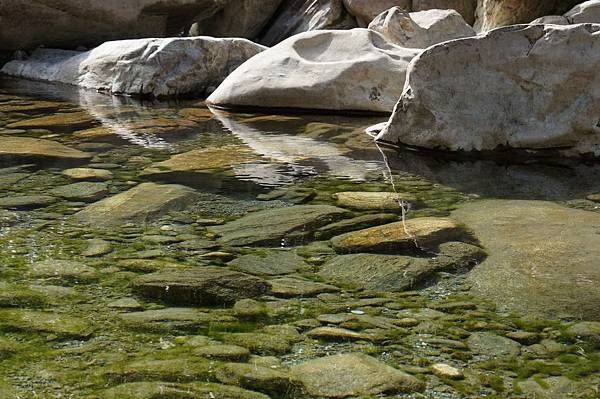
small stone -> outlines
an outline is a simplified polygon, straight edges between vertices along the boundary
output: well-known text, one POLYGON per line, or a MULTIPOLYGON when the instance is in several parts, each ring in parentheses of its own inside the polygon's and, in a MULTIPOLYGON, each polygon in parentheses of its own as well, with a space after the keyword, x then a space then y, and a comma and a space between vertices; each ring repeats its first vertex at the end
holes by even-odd
POLYGON ((496 335, 492 333, 474 333, 467 340, 470 350, 476 354, 492 358, 514 357, 519 355, 521 351, 521 345, 517 342, 507 338, 496 335))
POLYGON ((80 182, 54 188, 55 189, 50 190, 50 194, 72 201, 89 202, 94 202, 106 197, 109 193, 108 186, 104 183, 84 182, 80 182))
POLYGON ((394 321, 394 324, 400 327, 412 327, 417 326, 420 322, 420 321, 414 318, 406 317, 408 318, 402 318, 394 321))
POLYGON ((570 327, 566 330, 566 335, 572 339, 579 339, 590 343, 599 348, 600 348, 600 322, 580 322, 570 327))
POLYGON ((62 172, 63 175, 74 180, 100 181, 112 180, 114 174, 108 170, 101 169, 87 168, 70 168, 72 169, 67 169, 62 172))
POLYGON ((230 344, 237 345, 247 348, 253 353, 263 355, 282 355, 288 353, 291 349, 290 342, 284 338, 269 334, 259 333, 227 333, 222 336, 223 341, 230 344))
POLYGON ((517 331, 513 332, 506 333, 506 337, 525 345, 530 345, 538 343, 540 340, 540 335, 536 333, 529 332, 523 331, 517 331))
POLYGON ((590 194, 585 198, 588 199, 590 201, 596 202, 600 202, 600 193, 592 193, 594 194, 590 194))
POLYGON ((266 256, 250 255, 245 255, 228 263, 228 266, 240 271, 256 275, 262 275, 271 276, 289 274, 293 273, 303 268, 308 267, 303 258, 290 251, 271 251, 266 256))
POLYGON ((401 203, 405 203, 408 207, 408 204, 416 202, 416 198, 412 195, 407 193, 375 192, 340 192, 333 195, 333 198, 337 200, 337 204, 338 206, 351 208, 359 210, 374 210, 385 211, 394 210, 400 213, 401 203))
POLYGON ((142 308, 142 306, 136 299, 132 298, 122 298, 115 301, 110 302, 110 303, 106 305, 110 308, 118 309, 123 310, 138 310, 142 308))
POLYGON ((231 385, 238 385, 244 388, 266 393, 278 397, 289 392, 290 387, 290 381, 288 375, 284 372, 265 367, 259 366, 255 364, 231 363, 227 363, 216 369, 215 376, 220 382, 231 385))
POLYGON ((234 345, 210 345, 198 348, 193 351, 193 354, 199 356, 214 360, 225 361, 246 362, 250 356, 250 351, 246 348, 234 345))
POLYGON ((273 295, 284 298, 301 297, 310 297, 315 296, 321 293, 338 292, 339 288, 326 284, 320 283, 298 278, 284 277, 268 281, 272 287, 271 291, 273 295))
POLYGON ((91 239, 86 241, 86 246, 81 253, 82 256, 89 257, 95 257, 105 255, 112 252, 112 245, 107 241, 100 239, 91 239))
POLYGON ((431 366, 431 371, 432 369, 433 374, 441 378, 446 378, 456 380, 463 379, 464 375, 462 371, 452 366, 442 363, 438 363, 431 366))
POLYGON ((360 333, 350 330, 342 328, 328 327, 319 327, 314 329, 307 332, 306 335, 310 337, 310 338, 327 341, 370 341, 374 338, 371 335, 360 333))
POLYGON ((233 308, 233 312, 235 316, 240 318, 247 319, 258 319, 263 318, 267 316, 267 310, 264 304, 255 300, 251 299, 243 299, 236 302, 233 308))

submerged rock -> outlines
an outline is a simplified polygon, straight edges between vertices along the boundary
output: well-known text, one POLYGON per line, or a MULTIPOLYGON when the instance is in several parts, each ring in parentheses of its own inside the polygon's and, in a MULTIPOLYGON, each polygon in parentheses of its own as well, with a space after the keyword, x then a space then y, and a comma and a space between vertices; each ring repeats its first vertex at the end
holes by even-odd
POLYGON ((229 266, 240 271, 256 275, 262 275, 271 276, 287 274, 291 274, 299 270, 308 266, 301 257, 290 251, 272 251, 265 256, 251 255, 245 255, 234 260, 228 263, 229 266))
POLYGON ((98 276, 96 269, 79 262, 67 260, 49 259, 50 260, 39 261, 32 264, 30 272, 32 277, 57 280, 58 283, 83 283, 97 280, 98 276))
MULTIPOLYGON (((395 214, 367 214, 330 224, 318 229, 315 234, 315 237, 322 240, 328 239, 334 236, 348 232, 385 224, 397 221, 399 216, 395 214)), ((324 252, 330 252, 332 249, 323 247, 324 252)), ((315 255, 322 255, 320 252, 315 255)))
POLYGON ((348 233, 334 237, 331 241, 334 249, 339 252, 344 253, 374 252, 379 253, 398 253, 404 251, 435 248, 445 242, 463 239, 468 237, 468 232, 454 220, 447 218, 423 217, 383 225, 348 233))
POLYGON ((108 187, 106 183, 84 182, 81 182, 57 187, 49 191, 50 194, 73 201, 90 202, 94 202, 106 197, 109 193, 108 187))
POLYGON ((243 39, 219 39, 208 37, 192 37, 185 38, 147 39, 125 40, 107 42, 92 50, 85 52, 78 52, 63 50, 37 49, 26 60, 14 60, 6 64, 1 70, 3 74, 31 79, 76 85, 82 88, 100 90, 118 94, 147 95, 158 97, 188 94, 203 95, 211 92, 235 69, 246 60, 264 50, 264 47, 243 39))
POLYGON ((16 122, 11 123, 5 126, 12 129, 47 129, 60 132, 89 127, 95 123, 95 119, 87 112, 81 111, 79 112, 64 112, 52 114, 52 115, 29 118, 16 122))
POLYGON ((321 283, 299 278, 289 277, 283 277, 275 279, 269 281, 272 287, 272 291, 273 295, 284 298, 301 297, 309 297, 324 293, 338 292, 340 288, 327 284, 321 283))
POLYGON ((391 42, 399 46, 411 48, 426 48, 436 44, 450 40, 473 36, 475 35, 475 31, 467 24, 459 13, 454 10, 432 10, 409 13, 395 7, 383 13, 375 18, 369 26, 369 29, 374 30, 378 32, 391 42))
POLYGON ((244 388, 262 392, 279 397, 287 394, 290 390, 290 381, 287 374, 278 370, 253 364, 235 363, 226 363, 216 369, 215 376, 221 382, 227 384, 240 386, 244 388))
POLYGON ((408 204, 416 202, 415 196, 407 193, 377 192, 340 192, 333 194, 333 196, 339 206, 351 208, 359 210, 399 211, 404 203, 408 204))
POLYGON ((113 173, 108 170, 92 168, 71 168, 63 171, 62 174, 67 177, 74 180, 99 181, 105 181, 113 179, 113 173))
POLYGON ((92 158, 92 154, 74 149, 54 141, 42 139, 37 139, 25 137, 20 137, 0 136, 0 162, 24 162, 28 161, 37 162, 63 162, 82 163, 92 158))
POLYGON ((341 111, 390 112, 402 91, 406 70, 411 59, 418 54, 419 50, 402 48, 389 43, 378 33, 365 29, 354 29, 347 31, 317 31, 304 33, 294 36, 253 58, 232 73, 208 99, 209 103, 222 107, 243 107, 315 109, 341 111))
POLYGON ((472 230, 488 253, 488 258, 470 272, 468 278, 473 284, 472 293, 495 302, 499 307, 534 315, 550 317, 573 317, 591 320, 600 320, 600 268, 596 265, 600 255, 600 236, 597 231, 600 226, 600 214, 566 207, 554 203, 541 201, 497 200, 487 200, 464 204, 452 216, 472 230))
POLYGON ((573 339, 579 339, 583 341, 588 342, 596 347, 600 348, 600 322, 579 322, 570 327, 566 331, 566 335, 573 339))
POLYGON ((192 269, 176 270, 167 270, 139 277, 134 283, 135 289, 144 296, 153 300, 160 300, 172 304, 195 305, 214 305, 231 304, 240 299, 260 296, 270 292, 270 285, 263 280, 253 276, 217 267, 197 267, 192 269))
POLYGON ((600 108, 600 77, 593 66, 600 58, 600 25, 532 25, 500 28, 484 35, 445 43, 427 49, 412 63, 405 90, 388 124, 378 136, 376 140, 419 147, 454 150, 492 150, 505 147, 535 150, 558 148, 572 154, 600 154, 600 128, 597 121, 600 108), (482 60, 478 62, 464 62, 476 58, 482 60))
POLYGON ((263 394, 232 386, 202 382, 186 383, 188 384, 161 382, 134 382, 120 385, 101 391, 98 395, 100 399, 156 399, 161 397, 166 398, 180 398, 185 399, 200 398, 223 399, 269 399, 269 397, 263 394))
POLYGON ((294 245, 310 240, 311 233, 318 228, 336 221, 348 214, 347 210, 327 205, 301 205, 289 207, 262 211, 251 213, 239 219, 221 226, 212 227, 208 230, 221 236, 218 240, 225 245, 240 246, 267 246, 294 245))
POLYGON ((235 318, 213 312, 209 313, 193 308, 166 308, 137 312, 125 313, 118 316, 127 325, 133 329, 145 331, 164 332, 181 331, 192 332, 196 332, 200 329, 209 328, 212 323, 220 324, 235 322, 235 318))
POLYGON ((337 398, 378 395, 386 393, 413 392, 421 390, 425 385, 414 377, 388 366, 372 357, 359 353, 348 353, 315 359, 292 367, 290 372, 292 380, 299 384, 307 395, 314 397, 337 398))
POLYGON ((0 197, 0 208, 10 209, 17 210, 28 210, 46 207, 55 203, 59 200, 55 197, 46 195, 28 195, 24 196, 18 196, 0 197))
POLYGON ((83 319, 55 313, 17 309, 7 309, 5 310, 0 310, 0 330, 7 331, 32 332, 53 334, 61 338, 86 338, 90 336, 92 332, 92 328, 90 324, 83 319))
POLYGON ((84 223, 102 227, 118 226, 127 222, 146 223, 171 211, 182 210, 194 202, 197 198, 197 193, 193 189, 179 185, 162 185, 151 183, 143 183, 131 189, 87 206, 87 207, 73 216, 76 220, 84 223))
POLYGON ((471 335, 467 340, 469 348, 473 353, 492 358, 514 357, 520 354, 521 349, 521 345, 517 342, 507 338, 499 336, 493 333, 489 333, 485 332, 481 333, 478 332, 471 335))

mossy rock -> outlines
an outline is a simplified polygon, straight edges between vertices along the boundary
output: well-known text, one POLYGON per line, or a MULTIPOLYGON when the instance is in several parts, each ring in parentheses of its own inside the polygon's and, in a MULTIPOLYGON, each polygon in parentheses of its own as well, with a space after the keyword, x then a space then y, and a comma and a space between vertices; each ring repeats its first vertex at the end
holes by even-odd
POLYGON ((263 355, 282 355, 288 353, 291 349, 291 345, 289 341, 278 336, 260 333, 225 333, 222 337, 225 342, 247 348, 253 353, 263 355))
POLYGON ((291 388, 290 380, 287 373, 267 367, 263 367, 255 364, 235 363, 228 363, 218 367, 216 371, 216 377, 220 382, 231 385, 238 385, 244 388, 266 393, 278 397, 289 392, 291 388))
POLYGON ((80 317, 73 317, 56 313, 17 309, 4 309, 0 311, 0 330, 7 331, 35 332, 52 334, 62 338, 88 338, 92 333, 93 329, 91 325, 80 317))
POLYGON ((266 395, 236 387, 211 383, 201 383, 179 384, 164 382, 134 382, 120 385, 103 391, 95 395, 88 397, 88 399, 192 399, 207 398, 216 399, 270 399, 266 395))
POLYGON ((120 383, 146 381, 183 382, 204 381, 208 382, 215 381, 214 372, 213 373, 214 364, 204 359, 192 358, 175 358, 162 360, 147 359, 113 366, 104 372, 105 378, 114 383, 120 383))

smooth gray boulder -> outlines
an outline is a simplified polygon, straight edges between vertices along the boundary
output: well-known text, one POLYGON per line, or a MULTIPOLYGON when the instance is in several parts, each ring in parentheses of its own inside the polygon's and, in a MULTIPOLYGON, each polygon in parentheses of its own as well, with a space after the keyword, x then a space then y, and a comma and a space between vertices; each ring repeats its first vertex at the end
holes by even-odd
POLYGON ((341 0, 283 0, 279 10, 269 24, 262 36, 260 42, 268 46, 272 46, 292 36, 308 31, 327 29, 349 29, 357 27, 357 22, 346 10, 341 0))
POLYGON ((468 279, 472 284, 472 293, 496 303, 500 308, 535 316, 554 318, 559 317, 571 317, 579 319, 600 321, 600 266, 598 262, 600 255, 600 214, 571 208, 545 201, 505 200, 482 200, 463 205, 451 215, 472 230, 488 253, 488 258, 469 272, 468 279))
POLYGON ((412 11, 416 12, 433 9, 450 9, 455 10, 462 15, 466 22, 471 25, 474 23, 477 4, 477 0, 413 0, 413 4, 412 11))
POLYGON ((189 94, 203 96, 209 94, 234 70, 245 61, 266 48, 244 39, 219 39, 208 37, 192 37, 186 38, 146 39, 124 40, 107 42, 90 51, 82 52, 41 48, 34 51, 30 57, 24 60, 14 60, 6 64, 0 72, 11 76, 76 85, 83 88, 98 90, 119 94, 144 95, 159 97, 189 94))
POLYGON ((563 15, 571 24, 588 23, 600 23, 600 0, 589 0, 578 5, 563 15))
POLYGON ((393 7, 397 7, 404 11, 412 11, 412 0, 343 0, 343 3, 346 8, 352 15, 356 17, 359 22, 365 25, 369 24, 376 17, 383 12, 393 7))
POLYGON ((353 29, 346 31, 314 31, 296 35, 252 58, 231 74, 207 100, 212 105, 230 108, 276 108, 315 109, 337 111, 390 112, 402 91, 406 69, 411 59, 418 54, 420 50, 403 48, 389 43, 382 35, 367 29, 353 29))
POLYGON ((441 10, 437 9, 408 13, 398 7, 394 7, 377 16, 369 25, 369 29, 379 32, 392 43, 402 47, 415 48, 426 48, 436 44, 450 40, 473 36, 475 32, 465 21, 461 15, 455 10, 441 10))
POLYGON ((496 29, 485 35, 448 42, 431 47, 416 57, 410 65, 405 88, 390 120, 377 137, 377 141, 434 149, 443 149, 456 151, 491 150, 508 147, 528 150, 559 149, 566 155, 592 154, 596 156, 600 155, 600 78, 596 66, 600 61, 600 25, 581 24, 577 25, 520 25, 496 29))

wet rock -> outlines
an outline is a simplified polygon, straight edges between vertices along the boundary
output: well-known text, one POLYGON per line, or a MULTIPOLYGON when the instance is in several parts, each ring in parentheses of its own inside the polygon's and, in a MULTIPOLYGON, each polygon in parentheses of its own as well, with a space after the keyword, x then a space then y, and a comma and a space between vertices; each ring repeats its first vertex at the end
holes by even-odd
POLYGON ((54 131, 70 131, 89 127, 95 123, 95 119, 88 113, 84 111, 79 112, 64 112, 46 116, 31 118, 8 124, 6 127, 16 129, 48 129, 54 131))
POLYGON ((404 47, 423 49, 445 41, 474 36, 476 32, 465 21, 459 13, 454 10, 432 10, 410 13, 398 8, 393 8, 378 16, 369 24, 369 29, 377 31, 393 44, 404 47))
POLYGON ((203 359, 193 358, 175 358, 177 359, 156 360, 152 359, 142 360, 112 366, 104 372, 104 377, 108 380, 114 383, 121 383, 143 381, 186 382, 199 381, 215 381, 212 369, 212 365, 207 361, 203 359))
MULTIPOLYGON (((223 361, 246 362, 250 356, 250 351, 246 348, 234 345, 210 345, 198 348, 193 351, 194 356, 195 355, 213 360, 223 361)), ((220 379, 217 374, 217 379, 224 383, 224 381, 220 379)))
POLYGON ((595 98, 588 101, 585 93, 600 86, 600 78, 591 66, 600 55, 598 37, 599 25, 530 25, 526 27, 505 27, 477 37, 448 42, 425 50, 413 63, 406 82, 406 89, 389 122, 377 137, 379 141, 404 144, 417 147, 465 151, 494 150, 505 147, 530 150, 559 149, 567 155, 600 154, 600 141, 597 123, 600 102, 595 98), (464 63, 475 57, 481 57, 482 62, 464 63), (566 94, 558 98, 551 94, 560 91, 566 94), (574 75, 582 77, 576 82, 569 78, 574 75), (581 62, 573 62, 575 52, 581 62), (552 112, 558 108, 566 110, 560 113, 552 112), (478 84, 485 79, 486 85, 478 84))
POLYGON ((322 293, 334 292, 338 292, 339 288, 327 284, 315 282, 309 280, 298 278, 286 277, 268 280, 272 287, 271 291, 273 295, 284 298, 303 297, 312 297, 322 293))
POLYGON ((48 307, 51 305, 61 305, 67 303, 79 303, 86 299, 85 295, 81 294, 72 288, 49 285, 31 285, 11 284, 0 282, 0 307, 17 307, 40 308, 48 307))
POLYGON ((267 311, 266 306, 262 303, 252 299, 243 299, 236 302, 233 308, 234 315, 237 317, 247 319, 258 319, 263 318, 267 316, 267 311))
POLYGON ((55 280, 59 283, 83 283, 97 280, 98 276, 96 269, 79 262, 66 260, 49 259, 47 260, 36 262, 31 265, 30 272, 31 276, 35 278, 40 278, 52 280, 55 280))
POLYGON ((101 227, 119 226, 128 222, 139 223, 148 223, 170 211, 181 210, 192 204, 198 198, 194 189, 179 185, 162 185, 151 183, 143 183, 131 189, 90 205, 73 216, 76 220, 83 223, 101 227))
POLYGON ((195 309, 187 308, 164 308, 166 309, 148 310, 149 311, 127 313, 119 315, 120 319, 132 328, 140 330, 161 332, 170 331, 198 331, 199 329, 208 328, 213 323, 230 323, 235 321, 235 318, 213 312, 209 313, 195 309))
POLYGON ((112 246, 110 242, 100 239, 91 239, 86 241, 86 246, 81 253, 82 256, 89 257, 95 257, 105 255, 112 252, 112 246))
POLYGON ((262 392, 271 395, 278 396, 288 394, 290 387, 290 381, 288 375, 281 371, 252 364, 234 363, 227 363, 217 368, 215 372, 216 378, 222 383, 230 385, 237 385, 250 390, 262 392))
POLYGON ((561 399, 571 397, 577 393, 580 384, 564 376, 556 376, 558 377, 538 378, 531 378, 525 381, 516 383, 522 392, 530 397, 536 398, 553 399, 561 399))
POLYGON ((263 355, 282 355, 287 353, 291 350, 291 346, 290 342, 282 337, 274 335, 262 333, 227 333, 222 336, 223 341, 227 343, 244 347, 248 349, 253 353, 263 355))
POLYGON ((359 210, 400 211, 402 203, 408 203, 408 204, 416 202, 416 198, 412 195, 407 193, 373 192, 340 192, 334 194, 333 197, 336 201, 338 206, 351 208, 359 210))
POLYGON ((520 343, 524 345, 532 345, 538 343, 540 340, 540 334, 524 331, 516 331, 514 332, 510 332, 506 334, 506 337, 520 343))
POLYGON ((270 285, 263 280, 253 276, 217 267, 197 267, 192 269, 178 270, 167 270, 139 277, 134 282, 135 290, 147 298, 164 301, 172 304, 195 305, 216 305, 231 304, 240 299, 260 296, 270 292, 270 285))
POLYGON ((107 304, 107 307, 120 310, 138 310, 142 309, 142 305, 134 298, 123 298, 111 302, 107 304))
POLYGON ((2 309, 0 312, 0 330, 7 331, 32 332, 52 334, 60 338, 86 338, 90 336, 92 332, 92 326, 87 322, 81 318, 77 318, 61 314, 55 313, 37 311, 18 309, 2 309))
POLYGON ((469 272, 468 279, 473 285, 471 292, 476 295, 494 301, 500 308, 518 311, 534 316, 559 317, 574 317, 586 320, 600 320, 600 293, 599 289, 600 271, 596 266, 600 251, 600 237, 597 233, 600 217, 597 213, 569 208, 554 203, 541 201, 497 200, 487 200, 464 204, 452 216, 472 230, 488 253, 488 258, 469 272))
POLYGON ((227 265, 239 271, 257 275, 271 276, 291 274, 301 269, 308 267, 303 258, 290 251, 271 251, 266 256, 252 255, 245 255, 234 260, 227 265))
POLYGON ((597 0, 589 0, 577 5, 563 16, 569 21, 567 22, 573 24, 586 23, 600 23, 600 2, 597 0))
POLYGON ((108 170, 91 168, 70 168, 72 169, 67 169, 62 172, 62 175, 74 180, 99 181, 105 181, 110 180, 114 177, 112 172, 108 170))
POLYGON ((369 356, 359 353, 345 354, 330 356, 313 360, 291 367, 290 372, 292 380, 300 385, 306 394, 316 397, 335 398, 376 395, 385 393, 414 392, 422 389, 425 385, 415 378, 391 367, 369 356))
POLYGON ((262 36, 261 43, 270 46, 274 45, 289 37, 308 31, 328 29, 348 29, 356 27, 356 22, 346 11, 341 0, 324 0, 317 2, 310 0, 283 0, 281 7, 262 36))
POLYGON ((326 341, 370 341, 374 338, 371 335, 357 332, 343 328, 331 327, 318 327, 305 333, 307 336, 314 339, 326 341))
POLYGON ((432 373, 440 378, 444 378, 456 380, 463 379, 464 375, 462 371, 454 367, 447 364, 437 363, 431 366, 432 373))
POLYGON ((588 342, 597 347, 600 348, 600 322, 579 322, 570 327, 566 331, 566 335, 573 339, 579 339, 588 342))
POLYGON ((28 210, 42 208, 49 206, 57 202, 59 200, 55 197, 46 195, 27 195, 21 196, 0 197, 0 208, 10 209, 17 210, 28 210))
POLYGON ((23 162, 27 161, 38 162, 66 162, 81 163, 91 159, 93 155, 85 152, 80 151, 50 140, 27 138, 29 137, 14 137, 0 136, 0 162, 23 162))
POLYGON ((517 342, 507 338, 496 335, 496 334, 484 332, 478 332, 472 334, 467 340, 470 350, 476 354, 492 358, 497 358, 514 357, 519 355, 521 350, 521 345, 517 342))
POLYGON ((298 244, 308 240, 312 232, 318 228, 336 221, 347 215, 347 210, 327 205, 300 205, 285 208, 266 210, 252 213, 237 220, 221 226, 212 227, 208 230, 221 236, 219 240, 222 244, 236 246, 274 246, 298 244))
POLYGON ((108 186, 104 183, 84 182, 80 182, 58 187, 57 187, 49 191, 49 193, 55 196, 64 198, 71 201, 90 202, 94 202, 106 197, 109 193, 108 186))
MULTIPOLYGON (((246 60, 264 50, 264 47, 244 39, 231 38, 223 39, 207 37, 177 37, 129 40, 109 41, 89 51, 83 52, 40 48, 35 50, 28 59, 10 61, 1 69, 4 74, 26 78, 75 85, 83 88, 106 91, 112 93, 139 95, 148 95, 159 97, 187 94, 204 95, 211 92, 235 69, 246 60)), ((17 124, 13 127, 55 127, 56 125, 39 123, 17 124)))
POLYGON ((337 235, 352 231, 359 230, 393 222, 398 220, 398 215, 390 214, 368 214, 349 219, 345 219, 339 222, 333 223, 318 229, 315 233, 315 237, 318 239, 325 240, 337 235))
POLYGON ((198 383, 179 384, 163 382, 137 382, 133 383, 128 383, 107 389, 99 393, 100 399, 155 399, 160 397, 171 398, 195 398, 228 399, 269 399, 269 397, 263 394, 232 386, 210 383, 198 383))
POLYGON ((406 220, 405 224, 401 222, 392 223, 348 233, 335 237, 331 241, 334 249, 339 252, 344 253, 370 252, 387 253, 397 253, 403 251, 409 251, 421 248, 428 249, 434 248, 445 242, 459 240, 467 236, 467 232, 454 220, 447 218, 425 217, 406 220))
POLYGON ((209 103, 222 107, 242 107, 315 109, 339 111, 390 112, 402 92, 406 70, 411 59, 418 54, 418 50, 402 48, 389 43, 378 33, 365 29, 354 29, 347 31, 318 31, 299 34, 254 57, 231 74, 208 99, 209 103))
POLYGON ((412 0, 343 0, 345 6, 347 10, 361 22, 363 26, 367 25, 380 14, 389 9, 396 7, 400 10, 408 12, 412 10, 412 0))

